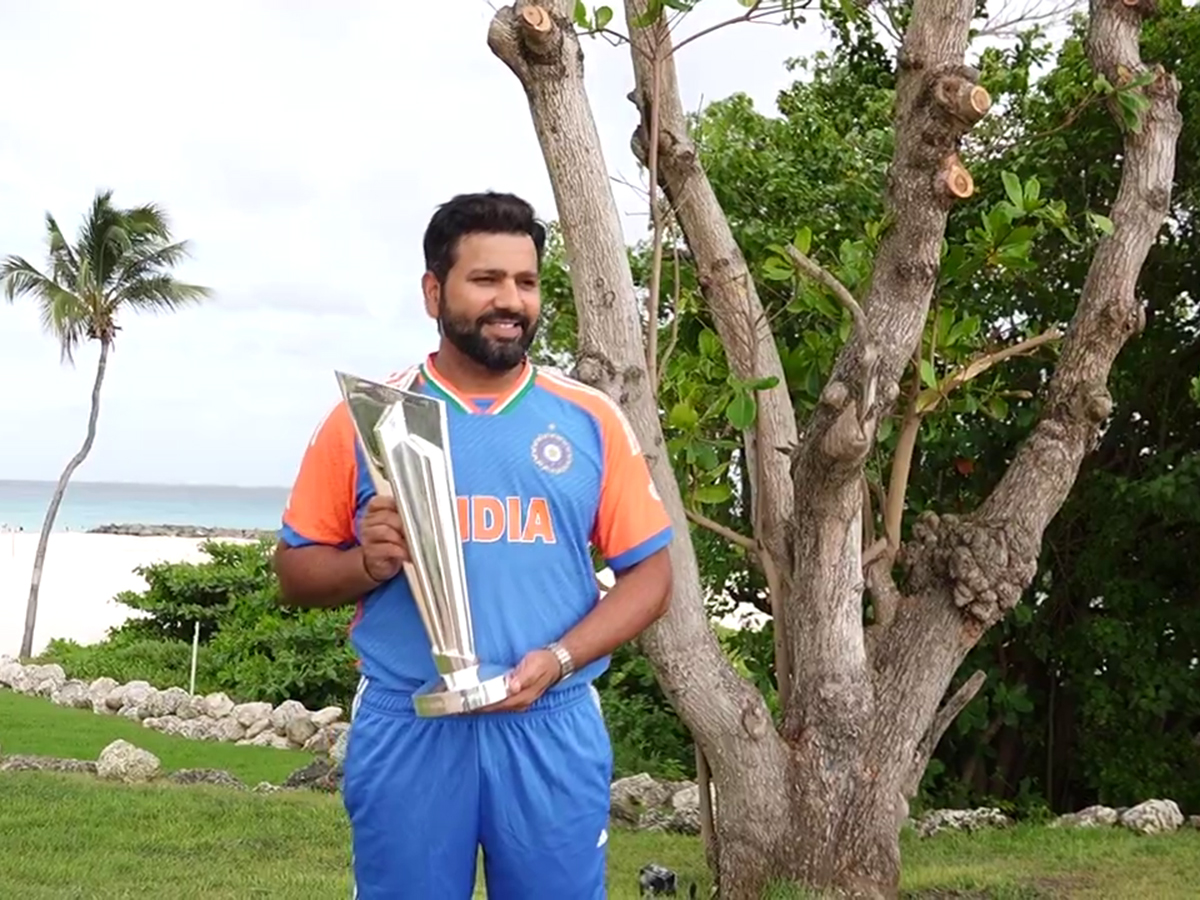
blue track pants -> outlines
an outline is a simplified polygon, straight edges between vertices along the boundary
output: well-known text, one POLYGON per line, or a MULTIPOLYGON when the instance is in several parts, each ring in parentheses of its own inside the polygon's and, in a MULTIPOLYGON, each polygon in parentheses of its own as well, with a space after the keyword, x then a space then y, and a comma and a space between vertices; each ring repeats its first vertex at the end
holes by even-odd
POLYGON ((605 900, 605 883, 612 747, 598 704, 588 684, 567 685, 542 697, 527 711, 425 719, 415 716, 409 695, 387 691, 368 683, 360 687, 348 740, 342 793, 352 828, 356 898, 369 900, 470 900, 474 889, 478 850, 482 848, 488 900, 605 900))

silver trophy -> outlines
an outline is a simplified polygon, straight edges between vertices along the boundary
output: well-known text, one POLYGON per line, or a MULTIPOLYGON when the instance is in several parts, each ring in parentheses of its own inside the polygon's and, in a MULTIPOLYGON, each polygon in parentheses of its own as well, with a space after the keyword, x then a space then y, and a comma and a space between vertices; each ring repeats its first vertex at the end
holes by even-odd
POLYGON ((421 687, 413 697, 417 715, 431 717, 468 713, 508 697, 507 667, 481 663, 476 654, 460 532, 457 501, 450 458, 446 409, 443 401, 408 390, 412 381, 396 388, 339 372, 335 373, 377 492, 395 498, 412 560, 403 568, 425 628, 439 678, 421 687))

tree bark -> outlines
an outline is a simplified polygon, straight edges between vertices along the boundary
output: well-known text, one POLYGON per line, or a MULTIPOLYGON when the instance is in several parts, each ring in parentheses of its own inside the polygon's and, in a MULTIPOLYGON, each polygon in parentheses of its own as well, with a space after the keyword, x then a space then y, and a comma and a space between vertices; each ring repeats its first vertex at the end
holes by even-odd
POLYGON ((91 404, 86 437, 80 449, 69 462, 59 478, 44 520, 35 554, 20 654, 22 658, 27 659, 32 656, 40 587, 49 538, 69 481, 75 471, 84 461, 92 448, 96 434, 102 384, 106 371, 110 342, 102 339, 91 397, 91 404))
POLYGON ((676 532, 671 551, 675 588, 669 613, 643 635, 640 644, 653 662, 662 689, 691 730, 721 789, 717 822, 722 874, 763 870, 762 847, 774 847, 776 855, 786 854, 779 825, 787 819, 790 803, 779 774, 786 770, 787 748, 773 728, 770 713, 761 695, 731 667, 707 621, 695 555, 680 494, 665 451, 657 401, 648 383, 638 306, 617 209, 583 81, 583 55, 571 23, 573 0, 544 0, 539 4, 520 0, 496 13, 488 33, 489 48, 514 72, 525 91, 561 219, 579 325, 576 377, 611 396, 623 409, 644 451, 676 532))

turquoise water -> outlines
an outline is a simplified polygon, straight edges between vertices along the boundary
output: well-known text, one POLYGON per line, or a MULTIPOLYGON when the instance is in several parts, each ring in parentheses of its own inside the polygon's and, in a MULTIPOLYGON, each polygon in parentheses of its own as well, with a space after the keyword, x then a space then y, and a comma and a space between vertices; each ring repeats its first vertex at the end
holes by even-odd
MULTIPOLYGON (((105 524, 182 525, 247 529, 277 529, 288 494, 288 488, 249 488, 218 486, 159 485, 74 482, 69 485, 55 522, 55 530, 83 531, 105 524)), ((0 530, 39 531, 55 486, 52 482, 0 480, 0 530)))

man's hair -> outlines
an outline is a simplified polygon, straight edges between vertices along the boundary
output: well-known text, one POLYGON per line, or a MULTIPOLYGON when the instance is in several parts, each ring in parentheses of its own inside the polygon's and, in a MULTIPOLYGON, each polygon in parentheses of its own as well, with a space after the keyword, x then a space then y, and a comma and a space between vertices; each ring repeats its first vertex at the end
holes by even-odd
POLYGON ((423 246, 426 268, 442 283, 456 260, 458 245, 462 238, 471 234, 502 234, 527 235, 534 241, 539 267, 542 260, 546 237, 546 227, 536 218, 533 208, 528 202, 513 194, 492 192, 457 195, 439 207, 431 219, 424 234, 423 246))

